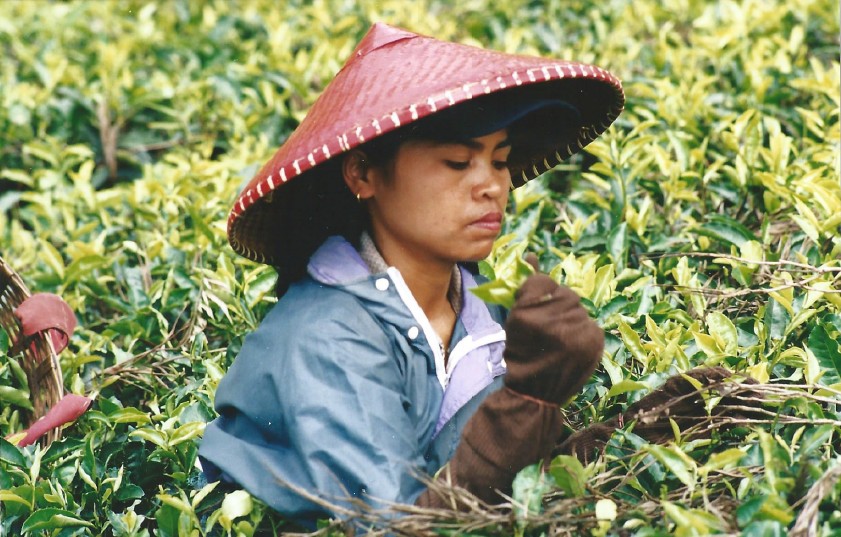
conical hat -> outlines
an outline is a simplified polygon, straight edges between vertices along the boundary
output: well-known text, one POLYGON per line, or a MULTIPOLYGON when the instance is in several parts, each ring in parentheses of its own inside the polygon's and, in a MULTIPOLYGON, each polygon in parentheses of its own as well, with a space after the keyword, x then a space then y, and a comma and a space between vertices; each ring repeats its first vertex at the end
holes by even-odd
POLYGON ((510 165, 513 183, 518 185, 546 171, 580 150, 608 128, 623 109, 624 96, 620 81, 602 68, 571 62, 509 54, 438 40, 379 23, 371 28, 340 71, 313 105, 303 121, 239 195, 228 218, 228 236, 234 250, 249 259, 278 266, 285 262, 286 252, 278 248, 278 236, 308 233, 318 223, 305 214, 296 221, 283 213, 295 208, 294 195, 327 195, 320 189, 317 194, 301 183, 325 182, 326 163, 372 139, 467 101, 475 102, 481 99, 558 100, 576 108, 581 122, 573 127, 559 125, 550 145, 540 144, 510 165))

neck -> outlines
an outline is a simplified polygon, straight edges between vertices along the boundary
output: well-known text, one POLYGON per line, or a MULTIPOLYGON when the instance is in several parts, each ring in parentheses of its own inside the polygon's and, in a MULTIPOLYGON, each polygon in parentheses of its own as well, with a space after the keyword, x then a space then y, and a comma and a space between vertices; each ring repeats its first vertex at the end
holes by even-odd
POLYGON ((374 233, 372 237, 377 246, 378 250, 387 264, 398 269, 421 309, 431 318, 435 317, 443 312, 448 314, 452 312, 452 306, 448 298, 452 275, 455 264, 426 258, 421 259, 411 249, 398 245, 378 242, 374 233))

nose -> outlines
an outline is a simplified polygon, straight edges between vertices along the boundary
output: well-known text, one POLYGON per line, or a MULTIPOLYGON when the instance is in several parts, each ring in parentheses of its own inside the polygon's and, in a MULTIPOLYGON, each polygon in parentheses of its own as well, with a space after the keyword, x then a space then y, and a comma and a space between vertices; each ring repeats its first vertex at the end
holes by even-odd
POLYGON ((508 191, 511 185, 511 175, 510 170, 506 167, 498 168, 494 161, 489 161, 476 170, 478 176, 474 188, 474 196, 478 199, 483 197, 497 199, 503 196, 507 198, 508 191))

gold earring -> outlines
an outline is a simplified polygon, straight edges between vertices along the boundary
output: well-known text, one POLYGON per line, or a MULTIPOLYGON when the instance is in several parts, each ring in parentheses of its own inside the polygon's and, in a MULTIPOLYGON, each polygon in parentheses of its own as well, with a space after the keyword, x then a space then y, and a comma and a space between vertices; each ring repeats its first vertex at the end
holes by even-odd
POLYGON ((361 197, 360 193, 356 193, 356 199, 358 203, 361 203, 361 197))

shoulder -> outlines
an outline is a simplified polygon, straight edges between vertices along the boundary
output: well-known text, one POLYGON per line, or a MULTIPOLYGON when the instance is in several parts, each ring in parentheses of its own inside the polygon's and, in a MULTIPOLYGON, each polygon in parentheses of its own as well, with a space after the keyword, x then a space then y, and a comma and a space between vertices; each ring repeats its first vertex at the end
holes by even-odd
POLYGON ((353 294, 338 287, 320 284, 312 279, 306 278, 290 287, 288 291, 269 312, 255 331, 248 335, 232 368, 255 370, 283 370, 283 376, 299 370, 307 370, 319 367, 341 367, 370 366, 372 361, 385 360, 392 346, 390 335, 362 301, 353 294))
POLYGON ((355 296, 340 289, 309 280, 294 284, 266 316, 256 330, 249 334, 217 391, 217 402, 235 397, 253 397, 255 392, 289 395, 310 389, 323 384, 325 379, 352 376, 369 376, 376 372, 381 383, 393 371, 393 345, 389 336, 355 296))
POLYGON ((262 324, 286 324, 298 326, 308 323, 317 318, 321 322, 346 318, 350 314, 357 316, 363 316, 367 311, 362 302, 353 294, 337 286, 322 284, 309 277, 305 277, 291 286, 287 292, 270 311, 264 320, 262 324))

